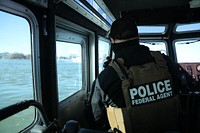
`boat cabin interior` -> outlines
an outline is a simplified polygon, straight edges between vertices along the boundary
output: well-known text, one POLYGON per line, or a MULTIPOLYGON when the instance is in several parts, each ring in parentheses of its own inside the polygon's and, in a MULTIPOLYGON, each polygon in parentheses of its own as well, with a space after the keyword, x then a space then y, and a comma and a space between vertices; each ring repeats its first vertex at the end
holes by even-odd
POLYGON ((183 113, 181 117, 186 121, 182 127, 183 133, 200 133, 200 60, 199 56, 200 44, 200 0, 0 0, 0 77, 0 102, 3 106, 0 106, 0 132, 29 132, 33 133, 46 132, 61 132, 66 133, 91 132, 107 132, 95 127, 90 104, 93 82, 104 68, 103 65, 107 57, 113 58, 110 39, 108 35, 111 25, 117 18, 130 17, 134 19, 137 25, 140 39, 140 44, 147 46, 152 50, 160 51, 168 56, 182 67, 191 77, 194 88, 180 89, 180 107, 183 113), (22 53, 29 46, 29 56, 13 58, 11 63, 12 52, 22 53), (18 44, 28 41, 24 46, 18 45, 17 39, 21 38, 26 40, 18 44), (20 76, 25 73, 29 77, 21 79, 24 75, 20 76), (24 22, 24 24, 18 23, 18 19, 24 22), (5 46, 12 47, 10 51, 5 46), (23 68, 28 64, 30 68, 23 68), (22 62, 19 67, 16 66, 22 62), (28 32, 23 33, 27 29, 28 32), (9 38, 6 38, 7 33, 9 38))

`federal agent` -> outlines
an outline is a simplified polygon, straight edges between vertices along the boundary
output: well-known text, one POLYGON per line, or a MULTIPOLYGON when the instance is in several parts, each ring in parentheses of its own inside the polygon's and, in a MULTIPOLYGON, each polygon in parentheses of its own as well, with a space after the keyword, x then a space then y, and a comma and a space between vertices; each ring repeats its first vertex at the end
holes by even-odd
MULTIPOLYGON (((111 40, 112 45, 112 49, 115 54, 115 59, 122 58, 123 60, 123 64, 128 70, 132 66, 138 66, 149 63, 155 63, 156 61, 155 57, 153 57, 148 47, 139 44, 139 38, 137 26, 133 20, 129 18, 121 18, 113 22, 109 36, 111 40)), ((109 128, 109 124, 108 124, 106 112, 106 108, 110 107, 119 108, 126 108, 126 103, 122 89, 122 81, 115 69, 109 64, 98 76, 99 77, 95 80, 94 87, 94 91, 92 95, 91 105, 95 120, 97 124, 100 128, 105 129, 109 128)), ((171 81, 172 79, 173 89, 173 95, 177 95, 182 84, 181 77, 183 73, 179 65, 173 62, 168 56, 162 55, 166 61, 167 69, 170 74, 171 81)), ((138 95, 138 89, 131 88, 130 91, 130 95, 134 96, 138 95)), ((138 99, 130 99, 138 103, 138 99)), ((150 101, 155 102, 155 97, 150 101)), ((163 83, 164 83, 166 79, 161 79, 163 83)), ((172 86, 167 86, 167 90, 171 87, 172 86)), ((140 90, 144 95, 144 91, 140 90)), ((173 96, 171 93, 169 97, 173 96)), ((168 83, 163 84, 165 85, 168 83)), ((147 97, 146 98, 147 101, 147 97)))

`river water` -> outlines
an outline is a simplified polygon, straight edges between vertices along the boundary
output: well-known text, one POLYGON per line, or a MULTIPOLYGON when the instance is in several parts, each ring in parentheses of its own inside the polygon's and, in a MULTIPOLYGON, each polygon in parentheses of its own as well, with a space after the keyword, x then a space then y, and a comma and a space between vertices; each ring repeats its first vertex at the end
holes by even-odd
MULTIPOLYGON (((31 60, 10 60, 0 59, 0 109, 1 109, 7 106, 21 101, 26 100, 34 99, 33 96, 33 80, 32 75, 31 60)), ((59 101, 60 101, 81 89, 82 81, 82 73, 81 64, 72 62, 59 61, 57 62, 58 72, 58 81, 59 97, 59 101)), ((0 133, 15 133, 26 127, 32 123, 34 119, 35 113, 35 107, 31 107, 15 115, 4 120, 0 121, 0 133)))

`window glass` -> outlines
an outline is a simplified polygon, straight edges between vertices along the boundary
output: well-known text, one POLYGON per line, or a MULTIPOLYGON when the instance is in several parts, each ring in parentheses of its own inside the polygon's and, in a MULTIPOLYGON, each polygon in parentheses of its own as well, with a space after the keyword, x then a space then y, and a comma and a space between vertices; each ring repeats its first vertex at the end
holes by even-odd
POLYGON ((175 31, 179 33, 183 32, 187 32, 198 31, 200 30, 200 23, 195 23, 191 24, 182 24, 177 26, 175 31))
POLYGON ((196 39, 190 39, 192 40, 180 41, 175 42, 175 47, 176 51, 177 61, 178 63, 195 62, 200 62, 200 58, 199 54, 200 48, 200 41, 196 39))
POLYGON ((80 44, 63 42, 57 41, 56 44, 57 65, 57 73, 59 98, 59 101, 61 101, 66 98, 80 90, 81 90, 82 86, 82 51, 81 47, 82 48, 80 44))
POLYGON ((144 46, 150 47, 148 48, 152 51, 162 51, 160 52, 166 55, 168 54, 165 42, 161 42, 147 41, 141 41, 140 44, 142 45, 146 45, 144 46))
MULTIPOLYGON (((95 1, 96 0, 86 0, 100 15, 106 19, 109 24, 113 23, 112 22, 112 21, 108 16, 101 8, 95 1)), ((91 13, 94 14, 91 10, 86 7, 80 0, 74 0, 87 10, 91 13)), ((100 18, 96 16, 99 20, 100 18)))
POLYGON ((108 42, 101 40, 99 40, 98 43, 98 48, 99 52, 98 50, 99 62, 99 73, 104 69, 103 65, 106 60, 106 57, 110 56, 109 55, 110 44, 108 42))
POLYGON ((166 30, 166 26, 137 26, 138 28, 138 33, 141 34, 150 34, 148 33, 157 34, 163 34, 166 30))
MULTIPOLYGON (((28 22, 24 18, 1 11, 0 12, 0 69, 0 109, 24 100, 34 99, 32 70, 31 51, 30 26, 28 22)), ((23 129, 29 125, 34 121, 35 115, 35 109, 31 107, 23 111, 5 119, 0 122, 0 132, 5 133, 18 132, 23 129)))
POLYGON ((101 17, 102 15, 111 25, 112 21, 111 20, 108 16, 99 6, 95 1, 96 0, 86 0, 100 15, 101 13, 101 17))
POLYGON ((200 58, 199 54, 200 48, 200 43, 199 39, 190 39, 186 40, 178 41, 175 42, 175 46, 177 61, 195 80, 200 81, 200 71, 199 73, 198 68, 200 65, 200 58))

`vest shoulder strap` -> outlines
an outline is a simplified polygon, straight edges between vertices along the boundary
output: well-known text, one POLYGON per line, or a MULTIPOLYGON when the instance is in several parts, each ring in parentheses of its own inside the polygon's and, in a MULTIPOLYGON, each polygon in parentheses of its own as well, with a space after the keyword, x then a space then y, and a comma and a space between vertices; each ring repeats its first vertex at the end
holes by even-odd
MULTIPOLYGON (((131 74, 130 70, 125 66, 124 65, 124 59, 122 58, 118 58, 116 59, 111 60, 111 63, 110 61, 109 66, 111 66, 117 73, 121 80, 128 79, 132 79, 128 81, 130 81, 134 78, 129 74, 131 74)), ((167 68, 166 61, 160 52, 161 51, 152 51, 151 54, 155 59, 156 64, 158 69, 161 68, 168 70, 167 68)))
POLYGON ((123 65, 124 63, 124 59, 122 58, 117 58, 119 59, 114 59, 109 63, 109 67, 110 65, 117 73, 120 79, 123 81, 123 80, 128 78, 128 69, 123 65))

